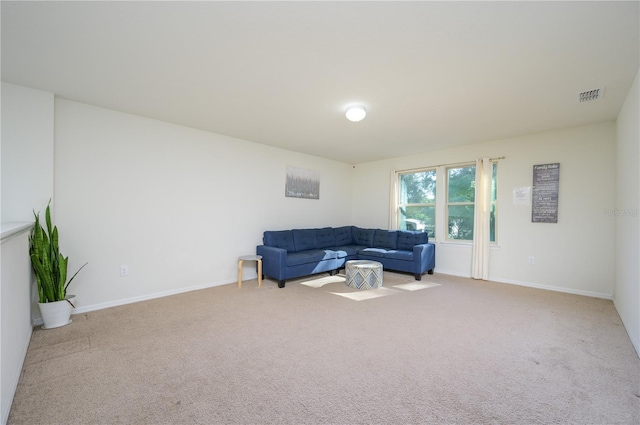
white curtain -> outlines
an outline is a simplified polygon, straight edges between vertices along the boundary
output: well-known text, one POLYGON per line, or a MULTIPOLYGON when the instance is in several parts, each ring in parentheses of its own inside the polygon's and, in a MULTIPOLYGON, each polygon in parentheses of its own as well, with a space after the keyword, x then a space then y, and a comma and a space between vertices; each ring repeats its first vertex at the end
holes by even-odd
POLYGON ((492 164, 490 158, 483 158, 476 161, 476 174, 474 228, 472 259, 472 271, 471 276, 476 279, 488 280, 489 257, 490 235, 490 217, 491 195, 492 169, 492 164))
POLYGON ((398 210, 397 206, 398 194, 398 173, 396 170, 392 170, 390 174, 390 191, 389 214, 389 220, 388 229, 391 230, 397 229, 397 218, 398 210))

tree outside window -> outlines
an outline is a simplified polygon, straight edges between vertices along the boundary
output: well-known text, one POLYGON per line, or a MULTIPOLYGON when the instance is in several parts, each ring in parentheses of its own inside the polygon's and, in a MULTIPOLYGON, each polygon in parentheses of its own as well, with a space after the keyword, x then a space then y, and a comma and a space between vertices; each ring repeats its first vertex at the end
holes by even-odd
POLYGON ((421 172, 402 174, 399 175, 398 207, 399 209, 398 220, 398 228, 402 230, 411 230, 427 232, 430 238, 435 238, 435 218, 436 196, 436 170, 426 170, 421 172))
POLYGON ((497 164, 498 163, 494 162, 492 168, 491 196, 490 217, 490 241, 495 243, 496 239, 496 227, 497 205, 497 164))
MULTIPOLYGON (((457 240, 473 240, 474 228, 475 198, 475 178, 476 168, 475 165, 447 168, 447 209, 448 239, 457 240)), ((495 242, 496 236, 497 194, 497 163, 494 163, 492 169, 491 195, 490 216, 490 241, 495 242)))
POLYGON ((464 166, 466 167, 447 168, 447 209, 448 239, 461 240, 473 240, 474 217, 475 205, 475 166, 464 166))

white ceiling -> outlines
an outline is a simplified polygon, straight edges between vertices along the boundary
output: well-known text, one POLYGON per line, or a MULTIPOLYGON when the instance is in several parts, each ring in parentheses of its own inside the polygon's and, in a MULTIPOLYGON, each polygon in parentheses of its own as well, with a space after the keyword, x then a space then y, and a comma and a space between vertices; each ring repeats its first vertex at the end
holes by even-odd
POLYGON ((56 93, 60 97, 353 164, 454 146, 615 119, 640 65, 639 2, 140 2, 2 2, 2 81, 56 93), (343 117, 346 105, 358 101, 370 112, 364 121, 352 124, 343 117), (604 86, 604 98, 593 102, 577 103, 578 92, 604 86))

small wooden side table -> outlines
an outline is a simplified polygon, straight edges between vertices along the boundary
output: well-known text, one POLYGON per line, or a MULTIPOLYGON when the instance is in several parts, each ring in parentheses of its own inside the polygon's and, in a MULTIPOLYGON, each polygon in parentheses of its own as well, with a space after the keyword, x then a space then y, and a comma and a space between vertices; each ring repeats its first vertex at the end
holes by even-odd
POLYGON ((261 287, 262 281, 262 256, 258 255, 245 255, 238 258, 238 288, 241 288, 242 284, 242 269, 244 261, 257 261, 257 270, 258 286, 261 287))

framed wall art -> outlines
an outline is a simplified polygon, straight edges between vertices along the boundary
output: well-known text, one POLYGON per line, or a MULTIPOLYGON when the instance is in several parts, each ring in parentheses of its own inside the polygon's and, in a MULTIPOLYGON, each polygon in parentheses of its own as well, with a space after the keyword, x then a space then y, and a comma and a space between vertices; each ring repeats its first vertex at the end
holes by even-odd
POLYGON ((306 169, 289 166, 287 166, 286 171, 285 196, 289 197, 311 199, 319 199, 320 183, 320 172, 306 169))
POLYGON ((559 176, 560 168, 560 163, 553 163, 549 164, 533 165, 532 211, 532 222, 537 223, 558 223, 558 217, 559 176))

